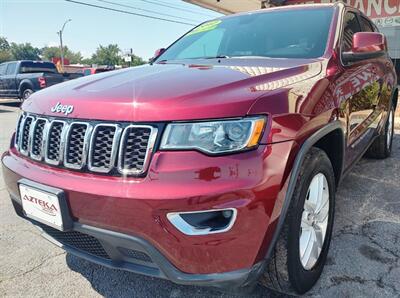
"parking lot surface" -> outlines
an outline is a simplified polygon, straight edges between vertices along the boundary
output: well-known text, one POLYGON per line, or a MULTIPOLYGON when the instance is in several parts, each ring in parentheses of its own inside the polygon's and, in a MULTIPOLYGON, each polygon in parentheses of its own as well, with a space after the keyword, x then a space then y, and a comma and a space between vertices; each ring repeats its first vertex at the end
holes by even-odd
MULTIPOLYGON (((336 210, 335 227, 327 264, 319 282, 307 296, 314 297, 399 297, 400 290, 400 134, 395 135, 392 158, 384 160, 362 159, 344 180, 339 189, 336 200, 336 210)), ((40 232, 33 226, 15 215, 1 176, 0 179, 0 297, 9 297, 176 297, 229 297, 233 294, 222 294, 216 291, 204 288, 176 285, 171 282, 106 268, 85 261, 66 253, 40 236, 40 232)), ((0 153, 6 150, 16 122, 18 107, 17 103, 3 101, 0 105, 0 153)), ((259 288, 248 297, 275 297, 278 295, 259 288)))

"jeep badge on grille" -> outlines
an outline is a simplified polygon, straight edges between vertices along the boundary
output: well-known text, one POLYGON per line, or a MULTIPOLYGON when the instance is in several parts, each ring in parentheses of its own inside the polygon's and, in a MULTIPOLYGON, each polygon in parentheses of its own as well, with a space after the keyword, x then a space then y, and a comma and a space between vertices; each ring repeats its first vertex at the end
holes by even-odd
POLYGON ((66 115, 71 114, 74 108, 73 105, 62 105, 59 101, 55 106, 51 108, 51 112, 56 113, 64 113, 66 115))

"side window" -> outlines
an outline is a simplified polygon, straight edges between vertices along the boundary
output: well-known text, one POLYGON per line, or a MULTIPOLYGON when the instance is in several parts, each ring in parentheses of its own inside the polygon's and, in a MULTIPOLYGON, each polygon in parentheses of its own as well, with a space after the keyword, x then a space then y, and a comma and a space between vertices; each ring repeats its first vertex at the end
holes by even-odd
POLYGON ((352 47, 352 39, 354 34, 361 31, 360 25, 357 18, 356 14, 351 12, 347 12, 345 16, 344 22, 344 26, 342 40, 342 51, 347 52, 345 51, 350 51, 352 47))
POLYGON ((371 24, 366 18, 362 17, 360 17, 361 26, 362 32, 374 32, 374 30, 371 24))
POLYGON ((7 75, 11 75, 15 73, 17 63, 16 65, 15 61, 14 63, 9 63, 7 67, 6 74, 7 75))
POLYGON ((2 63, 4 64, 0 64, 0 75, 4 75, 6 71, 7 65, 6 63, 2 63))

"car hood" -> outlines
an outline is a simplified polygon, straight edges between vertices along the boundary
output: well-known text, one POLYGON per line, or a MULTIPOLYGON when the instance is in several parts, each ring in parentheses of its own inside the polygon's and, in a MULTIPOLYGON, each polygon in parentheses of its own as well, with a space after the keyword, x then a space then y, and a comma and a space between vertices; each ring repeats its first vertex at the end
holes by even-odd
POLYGON ((104 73, 73 80, 50 87, 34 94, 22 105, 23 110, 33 113, 44 115, 86 119, 146 122, 198 119, 206 119, 245 116, 256 99, 266 93, 312 77, 321 73, 321 60, 273 59, 229 59, 211 62, 205 60, 193 61, 197 64, 179 62, 148 65, 104 73), (50 111, 58 104, 73 106, 72 112, 67 115, 50 111))

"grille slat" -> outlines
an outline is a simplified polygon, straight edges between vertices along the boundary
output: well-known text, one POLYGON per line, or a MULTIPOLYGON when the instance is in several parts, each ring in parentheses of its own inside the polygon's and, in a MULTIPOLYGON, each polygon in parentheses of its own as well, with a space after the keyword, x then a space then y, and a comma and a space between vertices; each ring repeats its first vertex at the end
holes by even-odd
POLYGON ((139 174, 144 171, 147 160, 148 153, 152 148, 149 144, 151 144, 150 139, 153 134, 154 128, 147 126, 128 126, 124 131, 121 140, 119 162, 119 171, 123 174, 139 174))
POLYGON ((18 121, 15 143, 18 150, 25 155, 40 162, 44 159, 46 163, 56 166, 63 166, 70 169, 81 170, 87 170, 92 172, 128 175, 140 175, 146 172, 158 131, 156 127, 145 125, 130 125, 106 123, 99 123, 93 126, 91 122, 84 122, 69 120, 64 121, 52 118, 32 116, 24 114, 18 121))
POLYGON ((118 140, 121 130, 120 126, 115 125, 107 124, 98 124, 94 129, 92 136, 89 157, 89 169, 96 172, 101 172, 106 173, 110 171, 115 165, 116 152, 117 150, 116 144, 118 140))
POLYGON ((65 155, 64 164, 66 167, 78 169, 82 168, 84 164, 85 160, 84 155, 85 157, 85 144, 87 136, 87 131, 90 126, 86 123, 72 123, 69 128, 67 135, 65 150, 65 155))
POLYGON ((33 117, 29 116, 27 117, 26 117, 23 123, 22 133, 21 138, 20 152, 23 154, 28 155, 29 153, 29 139, 30 135, 31 125, 33 121, 33 117))
POLYGON ((45 126, 47 122, 47 120, 39 118, 34 122, 33 133, 31 137, 31 157, 37 160, 41 160, 43 155, 43 139, 45 128, 45 126))
POLYGON ((57 165, 60 163, 61 157, 61 138, 63 129, 65 125, 65 123, 60 121, 53 121, 50 125, 49 132, 48 132, 46 149, 45 158, 46 162, 52 164, 57 165))
POLYGON ((21 125, 24 119, 24 115, 21 115, 18 120, 17 125, 15 139, 15 143, 17 148, 19 148, 19 144, 21 133, 21 125))

